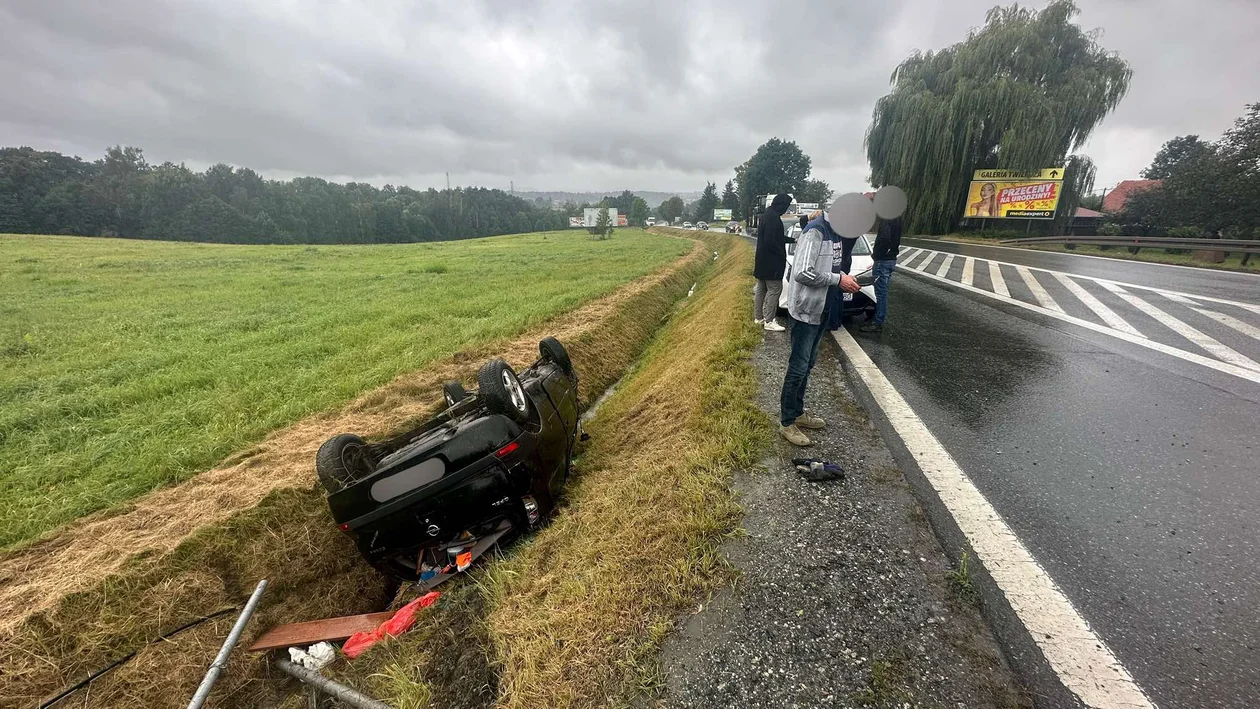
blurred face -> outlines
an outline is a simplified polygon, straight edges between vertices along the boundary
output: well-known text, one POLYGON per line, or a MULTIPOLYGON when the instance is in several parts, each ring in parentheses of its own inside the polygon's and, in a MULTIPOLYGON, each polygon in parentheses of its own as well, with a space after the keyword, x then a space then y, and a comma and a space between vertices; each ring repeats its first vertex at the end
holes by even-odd
POLYGON ((982 198, 987 199, 993 197, 996 191, 996 186, 992 183, 986 183, 982 186, 980 194, 982 198))

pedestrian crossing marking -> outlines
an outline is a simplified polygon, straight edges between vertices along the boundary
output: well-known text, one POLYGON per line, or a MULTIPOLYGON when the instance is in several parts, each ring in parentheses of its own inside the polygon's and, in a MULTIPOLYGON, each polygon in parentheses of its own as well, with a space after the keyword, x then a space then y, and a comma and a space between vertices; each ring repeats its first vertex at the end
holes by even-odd
POLYGON ((1224 328, 1221 335, 1237 333, 1260 342, 1260 327, 1214 309, 1215 304, 1237 307, 1250 313, 1260 314, 1260 305, 1176 292, 1145 286, 944 252, 913 247, 901 257, 905 267, 927 278, 952 284, 1092 329, 1131 342, 1260 383, 1260 362, 1130 291, 1134 289, 1146 290, 1203 315, 1224 328), (1081 285, 1087 281, 1095 283, 1117 299, 1154 320, 1143 323, 1127 320, 1116 310, 1081 285), (1002 264, 1012 268, 1033 298, 1012 295, 1001 269, 1002 264), (1038 271, 1048 274, 1070 294, 1056 300, 1033 273, 1038 271), (990 278, 990 289, 975 286, 975 270, 987 267, 990 278), (1152 336, 1172 337, 1162 332, 1171 332, 1189 345, 1175 346, 1159 341, 1152 336), (954 262, 962 260, 961 274, 953 279, 948 275, 954 262), (1070 310, 1089 313, 1106 325, 1070 314, 1070 310), (1149 329, 1163 327, 1161 332, 1143 332, 1139 327, 1149 329), (936 268, 931 268, 938 255, 944 258, 936 268), (1211 357, 1199 354, 1190 349, 1200 349, 1211 357))

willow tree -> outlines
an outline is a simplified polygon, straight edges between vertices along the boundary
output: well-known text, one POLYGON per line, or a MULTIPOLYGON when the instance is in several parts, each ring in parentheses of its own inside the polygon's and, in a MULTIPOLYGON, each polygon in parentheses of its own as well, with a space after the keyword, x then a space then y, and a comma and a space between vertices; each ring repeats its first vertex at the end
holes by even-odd
POLYGON ((908 228, 918 232, 941 233, 955 228, 962 216, 968 184, 975 168, 1034 169, 1069 163, 1059 213, 1070 215, 1078 195, 1092 187, 1093 169, 1087 158, 1068 155, 1081 146, 1102 119, 1116 107, 1127 91, 1132 72, 1127 63, 1099 46, 1099 30, 1085 31, 1072 22, 1079 11, 1071 0, 1054 0, 1040 12, 1017 5, 990 9, 983 27, 971 30, 966 40, 938 52, 913 53, 891 74, 892 92, 877 101, 865 140, 873 185, 895 184, 904 188, 909 198, 908 228))

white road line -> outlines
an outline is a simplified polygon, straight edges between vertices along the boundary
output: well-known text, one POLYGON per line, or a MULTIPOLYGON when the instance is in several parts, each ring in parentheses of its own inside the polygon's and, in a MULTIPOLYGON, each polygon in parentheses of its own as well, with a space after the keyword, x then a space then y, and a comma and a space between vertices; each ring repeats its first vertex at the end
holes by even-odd
POLYGON ((984 566, 1065 687, 1089 707, 1100 709, 1134 709, 1155 707, 1127 671, 974 484, 848 332, 841 328, 833 334, 853 370, 860 377, 949 513, 957 523, 977 557, 984 566))
POLYGON ((1193 343, 1223 361, 1260 372, 1259 364, 1220 342, 1126 291, 1122 288, 1113 284, 1103 283, 1103 286, 1146 314, 1193 343))
MULTIPOLYGON (((1196 300, 1230 305, 1242 308, 1260 315, 1260 304, 1255 304, 1208 296, 1171 291, 1165 288, 1132 283, 1078 274, 1068 274, 1078 278, 1085 278, 1100 283, 1109 283, 1126 288, 1133 288, 1155 292, 1166 296, 1170 293, 1176 296, 1192 298, 1196 300)), ((1012 247, 1006 247, 994 245, 983 245, 982 248, 1003 248, 1011 250, 1028 252, 1031 250, 1012 247)), ((1170 264, 1157 264, 1146 262, 1139 262, 1145 265, 1154 265, 1181 268, 1197 268, 1170 264)), ((1036 267, 1027 267, 1031 270, 1052 273, 1057 272, 1052 269, 1036 267)), ((985 258, 991 263, 999 263, 1015 267, 1019 264, 1007 262, 1000 262, 985 258)), ((952 242, 929 239, 920 240, 960 245, 960 242, 952 242)), ((1077 254, 1059 254, 1091 258, 1106 258, 1077 254)), ((1244 275, 1260 275, 1248 273, 1244 275)), ((1199 268, 1200 273, 1205 269, 1199 268)), ((1244 272, 1230 272, 1235 274, 1244 272)))
MULTIPOLYGON (((1154 266, 1168 268, 1191 269, 1201 272, 1209 270, 1201 267, 1124 259, 1088 254, 1043 251, 1021 247, 1004 246, 996 244, 978 244, 920 237, 911 237, 917 240, 960 246, 970 245, 985 248, 1005 249, 1014 251, 1033 252, 1080 258, 1102 259, 1114 262, 1119 261, 1131 264, 1137 264, 1143 267, 1148 266, 1154 266)), ((1260 273, 1232 271, 1236 274, 1260 277, 1260 273)))
POLYGON ((1198 306, 1202 304, 1190 298, 1175 292, 1162 290, 1157 292, 1164 297, 1175 302, 1191 306, 1198 306))
POLYGON ((1221 323, 1255 339, 1260 340, 1260 329, 1225 314, 1214 311, 1198 308, 1193 308, 1196 312, 1213 319, 1221 323))
POLYGON ((941 265, 938 269, 936 273, 939 276, 945 277, 947 274, 955 258, 955 254, 947 254, 941 265))
POLYGON ((1123 331, 1136 336, 1144 336, 1140 332, 1094 296, 1066 275, 1058 272, 1050 273, 1076 297, 1102 319, 1106 324, 1115 329, 1123 331))
POLYGON ((1180 296, 1196 300, 1235 306, 1260 314, 1260 305, 1241 302, 1232 300, 1194 294, 1187 294, 1156 287, 1085 276, 1078 277, 1089 278, 1103 285, 1108 283, 1126 288, 1134 288, 1154 292, 1166 297, 1173 296, 1180 296))
POLYGON ((974 265, 975 259, 964 256, 964 264, 961 278, 963 283, 967 285, 973 285, 974 277, 974 265))
POLYGON ((904 264, 908 265, 911 260, 923 251, 923 249, 916 247, 911 247, 904 253, 898 255, 899 260, 904 264))
POLYGON ((988 261, 988 265, 993 291, 994 293, 1006 298, 1011 298, 1010 294, 1000 270, 998 263, 993 261, 988 261))
POLYGON ((929 250, 925 250, 924 256, 913 268, 920 270, 924 269, 934 258, 937 252, 929 250))
MULTIPOLYGON (((1175 357, 1256 383, 1260 383, 1260 372, 1187 351, 1146 338, 1110 328, 1096 323, 1069 315, 1048 310, 1036 305, 981 289, 973 286, 969 286, 925 273, 919 273, 922 277, 934 280, 955 287, 1051 317, 1137 345, 1175 357)), ((992 269, 994 262, 989 262, 992 269)))
POLYGON ((1016 270, 1035 298, 1041 306, 1049 310, 1061 313, 1065 312, 1051 297, 1041 284, 1040 284, 1026 266, 1019 265, 1015 265, 1016 270))

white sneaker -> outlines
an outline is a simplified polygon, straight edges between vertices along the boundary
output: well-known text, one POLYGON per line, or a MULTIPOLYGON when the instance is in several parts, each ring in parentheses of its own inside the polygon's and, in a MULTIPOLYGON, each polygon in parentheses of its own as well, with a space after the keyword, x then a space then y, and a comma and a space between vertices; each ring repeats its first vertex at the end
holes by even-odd
POLYGON ((763 328, 765 331, 772 332, 781 332, 786 331, 786 328, 775 321, 771 320, 764 323, 763 328))
POLYGON ((758 325, 759 326, 764 324, 763 320, 759 318, 755 318, 754 321, 754 325, 758 325))

